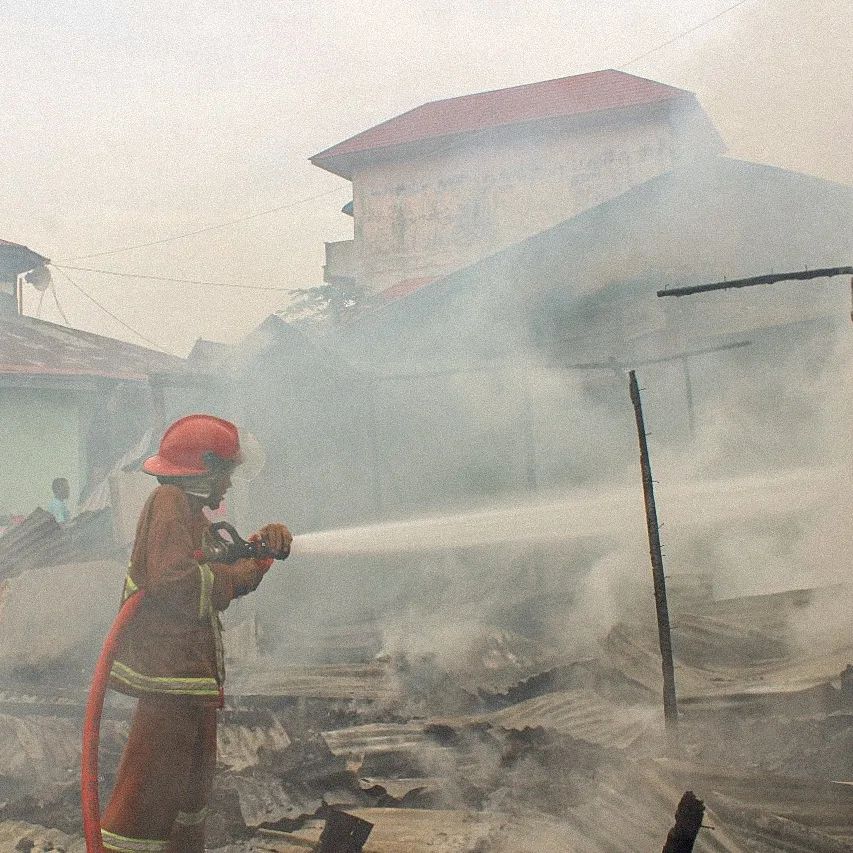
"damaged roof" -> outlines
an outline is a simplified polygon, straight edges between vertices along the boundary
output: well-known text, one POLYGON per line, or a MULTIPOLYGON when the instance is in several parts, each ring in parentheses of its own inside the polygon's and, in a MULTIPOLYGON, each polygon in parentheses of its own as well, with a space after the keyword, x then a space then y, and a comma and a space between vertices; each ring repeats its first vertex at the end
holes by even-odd
POLYGON ((71 328, 25 316, 11 315, 0 315, 0 377, 78 377, 103 378, 126 381, 146 381, 151 372, 184 372, 187 368, 185 360, 176 356, 77 329, 71 328))

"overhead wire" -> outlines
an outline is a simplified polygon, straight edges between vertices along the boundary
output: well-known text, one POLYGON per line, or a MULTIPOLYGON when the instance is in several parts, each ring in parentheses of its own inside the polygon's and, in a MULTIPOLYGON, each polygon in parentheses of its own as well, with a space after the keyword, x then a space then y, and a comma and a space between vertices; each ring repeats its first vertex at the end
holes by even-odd
POLYGON ((123 277, 194 285, 264 291, 281 291, 288 292, 294 288, 278 286, 251 285, 223 282, 218 282, 145 274, 76 266, 52 263, 51 265, 61 270, 81 271, 90 272, 119 277, 123 277))
POLYGON ((102 311, 127 330, 151 346, 163 352, 167 352, 161 345, 146 336, 128 324, 94 298, 85 290, 75 282, 63 268, 57 266, 57 268, 73 287, 102 311))
POLYGON ((49 285, 57 308, 66 326, 68 326, 69 322, 67 317, 59 302, 57 293, 54 281, 52 279, 49 285))
MULTIPOLYGON (((336 188, 229 220, 167 237, 103 251, 73 256, 71 261, 110 256, 138 249, 165 244, 229 227, 289 209, 299 205, 345 191, 349 191, 347 187, 336 188)), ((264 291, 288 291, 293 288, 255 285, 245 285, 130 273, 123 273, 116 271, 54 264, 72 284, 99 307, 140 338, 153 343, 114 315, 76 284, 65 271, 66 269, 141 279, 204 286, 264 291)), ((738 0, 717 13, 678 33, 669 39, 631 58, 617 67, 620 71, 669 46, 712 23, 750 0, 738 0)), ((467 133, 463 138, 452 139, 436 146, 429 153, 435 157, 474 141, 467 133)), ((52 291, 60 312, 65 317, 57 300, 55 286, 52 291)), ((475 137, 488 131, 484 129, 475 133, 475 137)))
POLYGON ((750 1, 751 0, 736 0, 738 1, 725 8, 712 16, 681 32, 664 42, 639 54, 621 65, 617 66, 617 70, 622 70, 631 65, 669 46, 684 37, 702 28, 723 16, 738 7, 750 1))
POLYGON ((66 260, 74 261, 114 255, 137 249, 160 245, 221 229, 286 210, 301 204, 341 192, 347 188, 337 187, 330 190, 260 211, 253 212, 237 218, 171 236, 109 250, 74 256, 66 260))
MULTIPOLYGON (((736 2, 685 30, 680 32, 668 40, 649 49, 616 67, 617 70, 621 70, 671 45, 686 36, 704 27, 738 7, 751 0, 738 0, 736 2)), ((476 141, 478 137, 486 134, 496 128, 490 127, 466 134, 460 134, 459 138, 450 140, 443 144, 437 145, 427 152, 430 157, 444 154, 459 147, 476 141)))

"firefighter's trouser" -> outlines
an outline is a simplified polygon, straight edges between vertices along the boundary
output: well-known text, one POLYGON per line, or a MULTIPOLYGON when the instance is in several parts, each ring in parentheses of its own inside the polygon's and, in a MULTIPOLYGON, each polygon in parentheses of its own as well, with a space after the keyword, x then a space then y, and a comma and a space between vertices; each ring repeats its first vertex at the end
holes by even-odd
POLYGON ((130 853, 203 853, 206 815, 216 761, 216 708, 188 698, 164 696, 139 699, 111 798, 102 819, 102 834, 105 850, 130 853))

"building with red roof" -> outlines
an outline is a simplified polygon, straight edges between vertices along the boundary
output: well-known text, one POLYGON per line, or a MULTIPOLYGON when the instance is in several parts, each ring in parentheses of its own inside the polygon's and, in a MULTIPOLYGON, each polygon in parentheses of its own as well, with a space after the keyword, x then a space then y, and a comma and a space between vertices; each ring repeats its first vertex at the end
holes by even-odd
POLYGON ((327 244, 325 281, 357 284, 396 297, 402 283, 433 280, 614 197, 692 158, 717 155, 722 149, 721 139, 691 92, 615 70, 606 70, 427 103, 357 134, 313 156, 310 162, 353 183, 354 240, 327 244))

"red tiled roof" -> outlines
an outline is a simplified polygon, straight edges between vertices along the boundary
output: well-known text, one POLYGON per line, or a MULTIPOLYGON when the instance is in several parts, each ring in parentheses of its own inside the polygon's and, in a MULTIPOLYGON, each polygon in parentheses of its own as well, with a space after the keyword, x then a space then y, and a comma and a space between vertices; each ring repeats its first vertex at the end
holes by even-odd
POLYGON ((356 135, 309 158, 317 165, 324 168, 336 157, 422 140, 548 118, 573 116, 613 109, 655 104, 692 95, 684 90, 611 69, 427 103, 356 135))
POLYGON ((113 339, 31 318, 11 315, 0 315, 0 377, 12 375, 106 378, 127 381, 144 381, 150 373, 174 373, 187 371, 185 359, 113 339))

